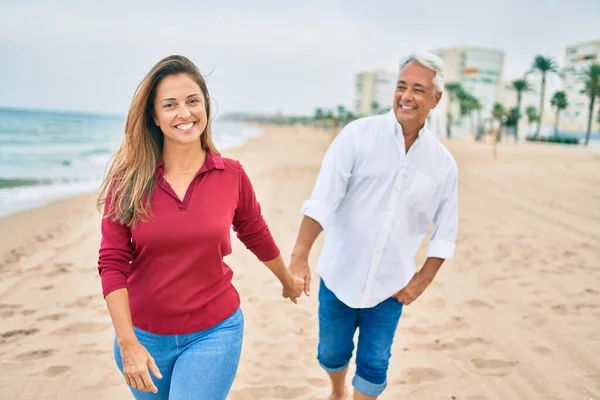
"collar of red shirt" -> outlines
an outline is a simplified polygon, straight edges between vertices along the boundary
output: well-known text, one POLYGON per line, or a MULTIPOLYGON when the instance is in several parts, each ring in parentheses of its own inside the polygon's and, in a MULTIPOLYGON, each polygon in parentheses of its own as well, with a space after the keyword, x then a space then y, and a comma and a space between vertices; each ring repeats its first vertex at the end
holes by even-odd
MULTIPOLYGON (((223 170, 225 169, 224 163, 222 159, 218 154, 214 154, 207 151, 205 161, 201 168, 196 174, 196 176, 214 169, 223 170)), ((158 177, 163 176, 164 174, 164 164, 162 160, 159 160, 157 167, 156 173, 158 177)))

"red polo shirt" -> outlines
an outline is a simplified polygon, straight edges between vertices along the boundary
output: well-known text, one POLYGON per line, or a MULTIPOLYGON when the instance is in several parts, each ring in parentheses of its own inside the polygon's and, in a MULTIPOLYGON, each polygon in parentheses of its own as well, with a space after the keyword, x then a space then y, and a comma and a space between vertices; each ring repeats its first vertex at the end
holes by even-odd
POLYGON ((162 165, 157 166, 156 186, 151 199, 152 220, 130 228, 103 217, 101 226, 102 238, 99 253, 99 270, 104 296, 117 289, 128 288, 133 325, 143 330, 159 334, 185 334, 206 329, 222 321, 236 311, 240 303, 239 295, 231 283, 233 272, 223 261, 223 257, 231 253, 230 230, 232 226, 238 237, 260 261, 268 261, 278 257, 279 251, 263 218, 250 181, 240 162, 207 153, 205 162, 192 181, 182 202, 165 179, 162 165))

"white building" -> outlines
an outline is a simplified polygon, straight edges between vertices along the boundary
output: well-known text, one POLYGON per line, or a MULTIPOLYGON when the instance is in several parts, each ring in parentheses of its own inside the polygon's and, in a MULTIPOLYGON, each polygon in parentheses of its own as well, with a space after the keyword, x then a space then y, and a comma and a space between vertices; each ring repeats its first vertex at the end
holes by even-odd
POLYGON ((379 110, 392 108, 392 106, 397 74, 383 70, 376 70, 374 71, 368 71, 357 74, 356 81, 356 90, 355 109, 358 115, 369 115, 373 113, 375 105, 379 110))
MULTIPOLYGON (((561 128, 566 131, 575 132, 582 132, 587 129, 587 125, 589 110, 589 96, 580 93, 584 88, 584 84, 581 80, 579 72, 595 61, 600 63, 600 40, 595 40, 571 45, 566 48, 564 89, 567 95, 569 107, 561 113, 561 128)), ((595 109, 593 114, 592 131, 596 131, 599 127, 595 121, 600 108, 600 101, 596 100, 595 105, 595 109)))
MULTIPOLYGON (((446 83, 453 82, 461 83, 464 89, 478 99, 482 106, 481 118, 486 119, 491 117, 494 104, 500 100, 502 89, 502 80, 504 64, 504 52, 500 50, 471 47, 461 47, 432 50, 432 52, 440 57, 444 62, 446 83)), ((443 100, 431 114, 430 123, 438 127, 444 127, 448 111, 448 96, 442 96, 443 100)), ((453 135, 469 135, 468 129, 469 121, 459 121, 459 107, 458 102, 454 102, 451 111, 454 121, 453 135)))

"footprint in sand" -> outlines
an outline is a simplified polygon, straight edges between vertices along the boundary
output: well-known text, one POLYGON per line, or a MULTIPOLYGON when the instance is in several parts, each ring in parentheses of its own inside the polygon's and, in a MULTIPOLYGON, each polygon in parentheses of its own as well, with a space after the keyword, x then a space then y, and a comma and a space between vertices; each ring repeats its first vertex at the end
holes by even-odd
POLYGON ((484 308, 489 309, 493 309, 494 307, 486 302, 480 299, 470 299, 465 302, 465 304, 471 308, 480 308, 478 309, 484 308))
POLYGON ((16 356, 15 359, 21 361, 31 361, 45 358, 49 357, 55 353, 56 351, 53 349, 45 349, 43 350, 36 350, 28 352, 22 353, 16 356))
POLYGON ((532 350, 538 354, 546 356, 548 356, 552 354, 552 350, 544 346, 539 345, 532 348, 532 350))
POLYGON ((95 300, 96 296, 92 295, 87 295, 89 296, 84 296, 77 298, 77 300, 73 303, 72 303, 65 306, 69 308, 79 307, 83 308, 87 307, 95 300))
POLYGON ((8 331, 1 334, 0 333, 0 337, 5 339, 18 337, 27 336, 34 334, 40 331, 36 328, 30 328, 32 329, 28 329, 24 330, 25 329, 14 330, 8 331))
POLYGON ((552 306, 552 309, 557 315, 564 316, 569 314, 569 312, 567 308, 564 304, 557 304, 552 306))
POLYGON ((15 312, 13 311, 0 311, 0 318, 9 318, 13 316, 14 316, 15 312))
POLYGON ((0 304, 0 310, 7 310, 5 309, 14 310, 20 308, 22 308, 22 306, 17 304, 10 304, 2 303, 4 304, 0 304))
POLYGON ((71 271, 70 267, 72 267, 74 263, 68 262, 59 262, 61 263, 57 263, 53 264, 54 269, 46 274, 46 275, 50 277, 51 277, 62 274, 70 273, 71 271))
POLYGON ((528 325, 532 325, 537 328, 542 327, 548 324, 548 320, 544 317, 541 315, 537 314, 534 314, 530 315, 524 315, 521 317, 523 320, 528 322, 528 325))
POLYGON ((85 350, 80 350, 76 353, 83 355, 102 355, 111 353, 113 352, 108 350, 92 349, 83 349, 85 350))
POLYGON ((440 371, 436 369, 432 368, 424 367, 416 367, 414 368, 410 368, 406 370, 406 378, 402 378, 394 382, 396 384, 417 384, 421 383, 426 382, 436 381, 444 378, 444 374, 440 371))
POLYGON ((57 335, 67 334, 74 333, 90 333, 99 332, 107 329, 113 325, 108 323, 90 322, 81 322, 68 325, 62 328, 56 330, 51 333, 57 335))
POLYGON ((69 370, 71 369, 71 367, 64 365, 59 365, 57 366, 52 366, 48 368, 44 371, 44 375, 47 377, 53 377, 61 375, 65 373, 69 370))
POLYGON ((62 319, 66 317, 68 315, 65 313, 58 313, 56 314, 52 314, 44 316, 37 318, 37 321, 43 321, 47 320, 52 321, 57 321, 62 319))
POLYGON ((480 337, 472 337, 468 338, 458 338, 452 341, 447 342, 437 339, 432 343, 426 343, 414 344, 412 347, 419 349, 426 350, 438 351, 449 350, 455 350, 465 348, 473 345, 482 344, 488 344, 490 343, 480 337))
POLYGON ((50 285, 46 286, 40 287, 40 290, 45 291, 46 291, 50 290, 54 288, 54 285, 50 285))
POLYGON ((459 316, 454 316, 449 319, 442 325, 430 325, 425 321, 420 322, 416 325, 406 329, 410 332, 415 334, 420 335, 436 334, 445 333, 449 331, 454 331, 467 328, 470 326, 459 316))
POLYGON ((504 376, 511 372, 511 370, 519 363, 516 361, 509 361, 494 359, 486 359, 476 358, 471 360, 481 375, 496 376, 504 376))

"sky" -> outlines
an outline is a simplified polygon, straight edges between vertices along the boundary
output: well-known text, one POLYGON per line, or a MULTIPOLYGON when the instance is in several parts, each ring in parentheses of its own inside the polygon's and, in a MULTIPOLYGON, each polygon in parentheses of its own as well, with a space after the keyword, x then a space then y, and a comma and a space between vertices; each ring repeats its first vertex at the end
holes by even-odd
POLYGON ((504 80, 509 81, 524 74, 537 54, 554 57, 559 64, 564 64, 566 45, 600 39, 600 0, 519 0, 485 1, 476 0, 358 1, 307 0, 298 2, 276 1, 153 1, 14 1, 0 0, 0 106, 6 107, 81 111, 125 115, 136 87, 153 65, 166 55, 181 54, 191 59, 205 76, 218 116, 231 112, 313 114, 316 107, 333 108, 340 104, 350 109, 354 101, 356 73, 377 68, 397 71, 399 59, 408 52, 459 46, 478 46, 503 50, 505 54, 504 80))

